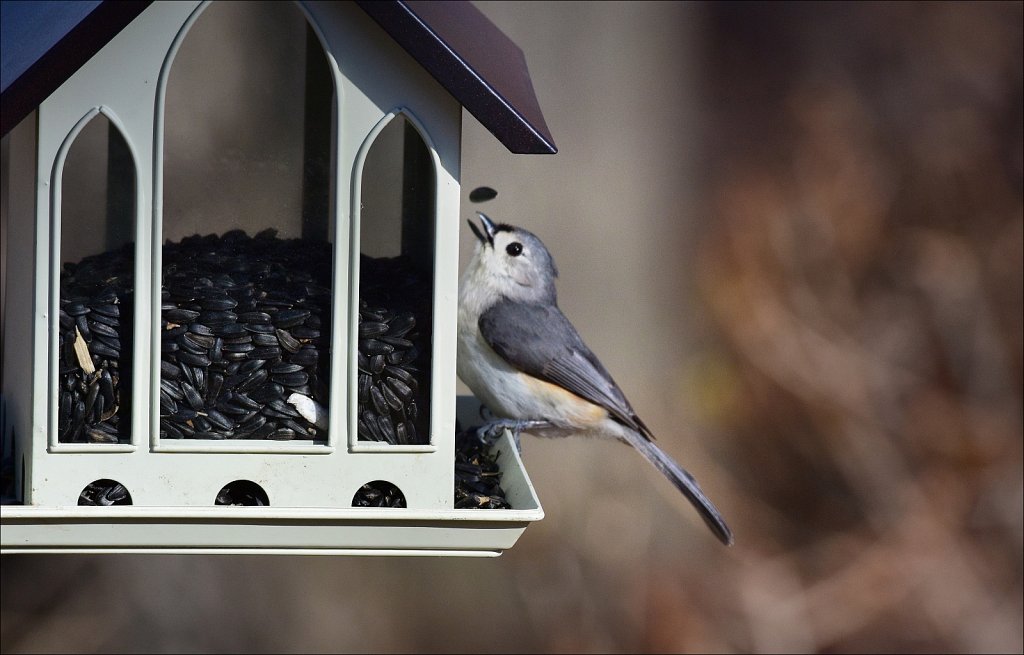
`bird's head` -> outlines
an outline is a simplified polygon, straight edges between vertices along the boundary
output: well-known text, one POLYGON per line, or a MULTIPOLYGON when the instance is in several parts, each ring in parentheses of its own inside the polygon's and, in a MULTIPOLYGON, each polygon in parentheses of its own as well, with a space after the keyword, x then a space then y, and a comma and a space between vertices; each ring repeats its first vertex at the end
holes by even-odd
POLYGON ((486 284, 496 293, 511 299, 529 302, 556 302, 555 280, 558 274, 554 260, 539 238, 525 229, 505 224, 496 224, 483 213, 477 212, 481 223, 480 227, 469 220, 470 227, 478 239, 475 251, 467 271, 476 278, 475 282, 486 284))

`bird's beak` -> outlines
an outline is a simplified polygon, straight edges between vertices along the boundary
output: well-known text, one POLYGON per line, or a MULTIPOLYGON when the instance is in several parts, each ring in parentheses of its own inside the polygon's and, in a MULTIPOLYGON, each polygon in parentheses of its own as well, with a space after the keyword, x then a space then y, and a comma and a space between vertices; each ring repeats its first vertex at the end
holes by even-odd
POLYGON ((493 248, 493 240, 496 229, 495 225, 486 215, 481 212, 477 212, 483 228, 483 232, 470 220, 468 222, 471 229, 482 244, 490 244, 493 248))

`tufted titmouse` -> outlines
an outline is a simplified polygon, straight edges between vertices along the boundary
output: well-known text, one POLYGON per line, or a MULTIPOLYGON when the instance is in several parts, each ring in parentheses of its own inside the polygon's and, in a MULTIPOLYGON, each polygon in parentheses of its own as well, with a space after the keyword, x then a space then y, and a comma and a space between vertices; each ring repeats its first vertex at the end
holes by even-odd
POLYGON ((577 434, 611 437, 630 444, 658 469, 690 500, 712 531, 725 544, 732 545, 732 532, 694 479, 655 444, 651 432, 639 418, 615 382, 557 306, 555 282, 558 273, 553 259, 539 238, 527 230, 505 224, 496 224, 479 211, 482 231, 470 220, 469 224, 479 241, 460 281, 457 374, 484 405, 501 418, 483 429, 512 429, 515 436, 524 429, 544 437, 577 434))

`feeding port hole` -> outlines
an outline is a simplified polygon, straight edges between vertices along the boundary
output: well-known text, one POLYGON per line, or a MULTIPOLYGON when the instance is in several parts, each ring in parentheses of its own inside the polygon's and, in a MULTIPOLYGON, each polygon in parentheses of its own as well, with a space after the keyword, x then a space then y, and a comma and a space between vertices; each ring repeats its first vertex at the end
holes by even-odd
POLYGON ((405 495, 395 484, 382 480, 375 480, 362 485, 353 496, 352 507, 382 507, 403 508, 407 507, 405 495))
POLYGON ((218 493, 215 500, 215 505, 250 506, 270 506, 269 498, 265 490, 257 483, 247 480, 235 480, 222 488, 218 493))
POLYGON ((77 505, 82 506, 132 505, 132 496, 124 485, 114 480, 108 479, 99 479, 87 485, 80 494, 77 505))

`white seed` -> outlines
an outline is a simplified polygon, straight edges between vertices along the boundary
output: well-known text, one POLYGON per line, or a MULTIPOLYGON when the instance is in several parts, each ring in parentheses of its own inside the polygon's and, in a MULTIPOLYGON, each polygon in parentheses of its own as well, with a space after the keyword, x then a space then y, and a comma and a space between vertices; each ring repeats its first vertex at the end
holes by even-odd
POLYGON ((293 393, 287 398, 287 402, 295 407, 295 408, 304 419, 318 428, 327 430, 327 410, 311 398, 302 394, 297 393, 293 393))
POLYGON ((78 328, 76 326, 75 331, 76 336, 73 347, 80 366, 86 374, 90 375, 95 372, 95 368, 85 340, 78 328))

